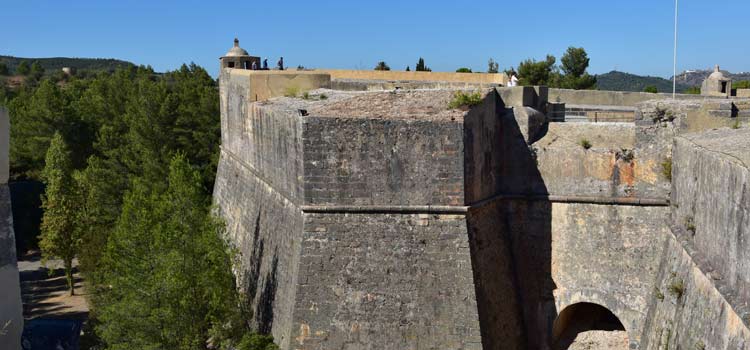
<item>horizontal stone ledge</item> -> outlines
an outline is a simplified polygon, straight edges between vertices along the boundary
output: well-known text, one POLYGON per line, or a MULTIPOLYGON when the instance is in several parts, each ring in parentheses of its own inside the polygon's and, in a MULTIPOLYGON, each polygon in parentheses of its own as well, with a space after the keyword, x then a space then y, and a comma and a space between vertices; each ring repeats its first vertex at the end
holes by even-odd
POLYGON ((651 198, 611 197, 581 196, 541 195, 498 195, 491 198, 474 203, 468 206, 457 206, 407 205, 304 205, 299 208, 305 213, 379 213, 424 214, 465 214, 471 209, 481 207, 495 201, 508 200, 545 201, 555 203, 569 203, 615 205, 638 206, 669 206, 669 201, 665 199, 651 198))
POLYGON ((470 207, 466 206, 432 206, 428 205, 420 206, 379 205, 358 206, 352 205, 304 205, 299 208, 305 213, 390 213, 413 214, 463 214, 467 213, 470 207))

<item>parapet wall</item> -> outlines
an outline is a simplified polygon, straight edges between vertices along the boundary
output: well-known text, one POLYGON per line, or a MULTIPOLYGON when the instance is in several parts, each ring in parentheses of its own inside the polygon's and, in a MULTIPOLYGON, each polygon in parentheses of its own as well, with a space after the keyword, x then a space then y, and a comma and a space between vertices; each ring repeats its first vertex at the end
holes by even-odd
POLYGON ((23 327, 22 307, 20 285, 13 226, 11 200, 10 192, 7 184, 8 176, 9 124, 9 116, 6 109, 0 106, 0 287, 0 335, 0 349, 15 350, 21 348, 21 335, 23 327))
POLYGON ((508 77, 503 73, 465 73, 443 72, 401 71, 352 70, 317 69, 314 72, 329 74, 333 80, 370 80, 393 81, 423 81, 446 82, 475 83, 507 85, 508 77))
POLYGON ((232 83, 241 85, 243 91, 233 91, 233 94, 237 94, 244 97, 250 101, 262 101, 270 98, 294 94, 301 94, 307 91, 320 88, 331 88, 331 78, 329 74, 307 71, 294 71, 290 70, 284 71, 249 70, 241 69, 222 68, 220 74, 220 83, 232 83))
MULTIPOLYGON (((562 102, 567 104, 580 105, 628 106, 634 107, 639 103, 651 100, 664 100, 672 98, 672 94, 662 93, 629 92, 611 91, 587 90, 578 90, 551 88, 549 90, 549 101, 554 102, 562 102)), ((703 97, 699 95, 687 94, 677 94, 676 98, 680 100, 689 100, 702 99, 703 97)))

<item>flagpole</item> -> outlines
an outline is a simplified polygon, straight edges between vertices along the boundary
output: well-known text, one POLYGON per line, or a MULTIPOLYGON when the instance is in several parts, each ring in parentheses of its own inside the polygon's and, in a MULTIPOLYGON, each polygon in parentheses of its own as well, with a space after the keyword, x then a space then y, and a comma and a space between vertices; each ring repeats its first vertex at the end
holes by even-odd
POLYGON ((677 98, 676 97, 676 82, 677 76, 676 77, 677 56, 677 43, 678 35, 677 37, 678 23, 678 0, 675 0, 675 4, 674 37, 674 50, 673 73, 673 99, 677 98))

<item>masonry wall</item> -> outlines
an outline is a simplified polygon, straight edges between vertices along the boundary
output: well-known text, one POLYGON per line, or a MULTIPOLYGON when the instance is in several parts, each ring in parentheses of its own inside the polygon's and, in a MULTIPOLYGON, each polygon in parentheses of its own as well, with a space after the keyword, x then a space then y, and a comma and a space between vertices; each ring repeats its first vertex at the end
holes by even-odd
POLYGON ((508 77, 503 73, 459 73, 451 72, 391 71, 361 70, 345 70, 323 69, 321 70, 315 70, 314 72, 330 74, 332 79, 367 80, 409 81, 431 81, 454 82, 483 83, 490 83, 507 85, 508 77))
POLYGON ((669 234, 664 246, 657 281, 654 287, 654 293, 651 297, 647 323, 642 336, 641 349, 652 350, 699 349, 750 349, 750 334, 745 323, 735 307, 726 300, 724 292, 731 292, 722 281, 712 277, 707 265, 696 264, 696 260, 701 261, 698 251, 692 248, 688 237, 678 235, 669 234))
POLYGON ((552 207, 552 247, 551 272, 555 287, 553 294, 558 315, 566 307, 576 303, 589 302, 604 306, 618 317, 627 331, 631 346, 638 346, 647 317, 648 309, 657 275, 663 245, 668 233, 663 218, 669 214, 669 207, 655 207, 554 203, 552 207))
POLYGON ((463 159, 462 126, 459 120, 442 122, 396 119, 385 120, 358 118, 316 117, 312 115, 305 117, 303 141, 304 153, 304 191, 307 204, 322 205, 459 205, 464 203, 463 184, 463 159))
POLYGON ((223 152, 233 156, 247 167, 258 177, 288 199, 298 202, 302 195, 301 183, 299 179, 302 175, 302 126, 298 111, 289 109, 269 108, 261 104, 253 103, 248 96, 249 90, 249 82, 244 75, 236 73, 245 70, 230 70, 232 74, 222 74, 220 95, 222 147, 223 152))
POLYGON ((712 274, 717 277, 730 288, 734 300, 740 305, 747 304, 750 299, 750 172, 747 167, 750 162, 750 128, 713 130, 698 134, 686 134, 675 139, 673 159, 673 186, 672 201, 674 205, 674 224, 688 231, 692 243, 700 254, 704 256, 713 270, 712 274))
POLYGON ((494 83, 454 82, 432 81, 399 81, 377 80, 334 79, 331 82, 331 89, 342 91, 375 91, 405 89, 455 89, 478 90, 487 89, 498 85, 494 83))
POLYGON ((9 118, 7 110, 0 106, 0 284, 3 288, 0 288, 0 349, 16 350, 21 348, 20 340, 23 327, 22 307, 19 276, 16 253, 15 240, 12 217, 11 197, 7 183, 8 177, 9 126, 9 118))
POLYGON ((500 222, 496 227, 502 237, 507 237, 515 271, 520 296, 528 349, 548 349, 552 341, 552 328, 557 315, 570 305, 582 302, 596 303, 607 308, 620 318, 628 333, 631 346, 638 347, 649 307, 649 301, 658 270, 662 244, 667 232, 664 220, 670 210, 666 207, 668 180, 660 175, 660 159, 667 155, 665 149, 653 150, 638 141, 638 126, 628 123, 549 123, 543 138, 527 146, 513 119, 507 113, 503 118, 503 145, 505 154, 501 166, 504 191, 525 195, 529 199, 515 199, 504 201, 499 212, 500 222), (590 143, 588 150, 582 144, 584 140, 590 143))
POLYGON ((261 332, 272 334, 279 345, 285 349, 291 340, 292 320, 292 308, 295 298, 301 240, 299 233, 302 229, 302 214, 297 205, 287 199, 272 187, 255 176, 253 172, 229 154, 223 152, 220 160, 214 192, 214 202, 226 223, 228 237, 240 253, 240 260, 235 269, 239 288, 247 295, 249 305, 253 311, 253 326, 261 332))
POLYGON ((232 80, 236 82, 241 82, 245 89, 242 95, 250 101, 263 101, 275 97, 288 95, 293 93, 302 94, 303 92, 320 88, 331 88, 331 76, 327 74, 308 71, 284 70, 286 71, 270 70, 253 70, 222 68, 220 74, 228 80, 232 80))
POLYGON ((291 341, 292 313, 295 297, 303 220, 299 204, 302 194, 302 188, 299 179, 302 175, 301 124, 295 116, 298 112, 266 108, 256 103, 251 103, 248 98, 249 82, 240 75, 222 75, 220 99, 222 115, 222 147, 213 198, 219 212, 226 222, 227 236, 240 252, 240 262, 234 267, 239 287, 247 296, 249 305, 253 311, 253 327, 264 333, 271 333, 282 348, 287 348, 291 341))
MULTIPOLYGON (((627 92, 613 91, 583 90, 577 90, 549 88, 549 102, 563 102, 567 104, 588 105, 623 106, 635 106, 639 103, 651 100, 664 100, 672 98, 672 94, 662 93, 627 92)), ((677 94, 676 97, 681 100, 698 99, 702 99, 700 95, 686 94, 677 94)))
POLYGON ((295 307, 295 337, 294 348, 315 349, 482 349, 475 293, 473 287, 470 251, 465 219, 462 215, 397 214, 314 214, 305 214, 305 225, 301 259, 298 297, 295 307))

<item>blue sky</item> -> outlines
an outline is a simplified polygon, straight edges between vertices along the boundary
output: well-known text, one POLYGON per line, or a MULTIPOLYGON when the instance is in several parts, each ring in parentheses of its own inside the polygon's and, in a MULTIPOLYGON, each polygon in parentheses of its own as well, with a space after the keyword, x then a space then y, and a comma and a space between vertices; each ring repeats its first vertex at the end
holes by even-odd
MULTIPOLYGON (((528 58, 542 59, 548 52, 559 58, 568 46, 583 46, 591 58, 590 73, 604 73, 614 69, 635 73, 669 77, 672 71, 673 0, 625 0, 447 1, 439 0, 416 2, 394 1, 259 1, 146 1, 40 0, 36 1, 0 0, 0 22, 5 30, 0 37, 0 54, 28 57, 60 56, 118 58, 152 66, 159 71, 174 69, 184 62, 194 62, 205 67, 215 76, 218 69, 218 58, 231 46, 235 35, 251 54, 268 57, 271 64, 284 55, 287 65, 323 68, 370 69, 382 59, 395 69, 413 68, 420 55, 434 71, 453 71, 461 66, 486 71, 488 58, 493 57, 504 69, 528 58)), ((716 63, 733 72, 750 71, 750 28, 747 24, 750 0, 681 0, 680 5, 680 46, 678 70, 712 67, 716 63)))

